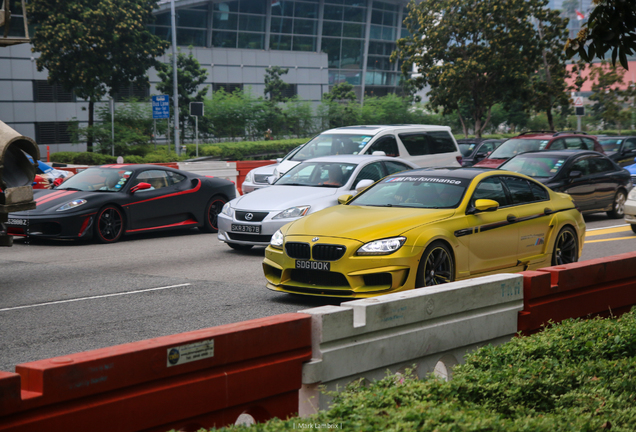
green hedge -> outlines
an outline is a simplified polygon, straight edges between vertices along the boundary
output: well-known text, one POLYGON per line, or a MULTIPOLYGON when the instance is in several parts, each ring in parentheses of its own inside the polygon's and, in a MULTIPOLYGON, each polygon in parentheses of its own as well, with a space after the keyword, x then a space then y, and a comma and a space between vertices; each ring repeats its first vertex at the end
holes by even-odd
POLYGON ((221 430, 273 431, 324 428, 336 426, 344 431, 418 431, 443 432, 476 431, 531 432, 592 431, 633 432, 636 428, 636 315, 633 311, 617 319, 568 320, 533 336, 517 338, 506 344, 486 347, 467 355, 465 364, 454 367, 453 381, 447 382, 434 378, 418 380, 408 373, 404 376, 394 375, 367 385, 358 382, 335 394, 332 408, 307 419, 293 418, 284 421, 277 419, 250 427, 236 426, 221 430))
MULTIPOLYGON (((253 142, 249 141, 199 145, 199 157, 210 156, 223 160, 256 160, 273 159, 283 156, 295 147, 308 141, 308 139, 294 139, 270 141, 259 141, 253 142)), ((186 147, 186 154, 178 158, 174 152, 169 152, 167 146, 161 146, 157 149, 144 155, 125 155, 124 160, 128 163, 165 163, 194 158, 196 154, 196 145, 189 143, 186 147)), ((51 155, 52 162, 82 165, 97 165, 115 163, 117 158, 109 155, 91 152, 58 152, 51 155)))

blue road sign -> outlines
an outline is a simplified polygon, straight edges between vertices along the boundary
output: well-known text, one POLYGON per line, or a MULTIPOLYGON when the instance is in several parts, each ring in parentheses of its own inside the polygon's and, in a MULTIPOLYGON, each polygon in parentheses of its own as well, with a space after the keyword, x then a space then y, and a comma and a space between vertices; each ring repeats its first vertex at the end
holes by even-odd
POLYGON ((156 96, 152 96, 153 119, 170 118, 170 97, 167 95, 160 95, 156 96))

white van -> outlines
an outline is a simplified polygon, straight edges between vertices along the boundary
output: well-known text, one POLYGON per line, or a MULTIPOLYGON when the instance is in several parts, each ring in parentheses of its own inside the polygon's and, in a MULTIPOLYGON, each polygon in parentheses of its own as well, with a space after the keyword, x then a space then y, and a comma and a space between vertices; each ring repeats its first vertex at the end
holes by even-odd
POLYGON ((282 161, 274 170, 274 175, 276 179, 296 165, 308 159, 322 156, 342 154, 371 154, 399 157, 410 161, 421 167, 461 167, 461 154, 450 127, 430 125, 365 125, 363 126, 350 126, 332 129, 323 132, 305 144, 292 156, 282 161))

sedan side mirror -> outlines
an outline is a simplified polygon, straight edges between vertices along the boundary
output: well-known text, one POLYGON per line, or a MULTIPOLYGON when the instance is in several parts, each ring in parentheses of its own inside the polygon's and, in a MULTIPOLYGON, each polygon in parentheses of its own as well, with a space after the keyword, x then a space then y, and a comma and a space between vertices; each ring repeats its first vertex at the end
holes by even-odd
POLYGON ((152 188, 151 184, 145 182, 141 182, 136 185, 132 187, 131 186, 130 192, 133 193, 138 192, 136 191, 146 190, 152 188))
POLYGON ((572 178, 578 178, 582 176, 582 172, 578 170, 574 170, 569 173, 569 177, 572 178))
POLYGON ((374 181, 370 179, 364 179, 360 181, 359 181, 357 185, 355 187, 356 192, 359 193, 370 186, 374 183, 374 181))
POLYGON ((276 176, 272 175, 267 177, 267 183, 271 185, 276 181, 276 176))

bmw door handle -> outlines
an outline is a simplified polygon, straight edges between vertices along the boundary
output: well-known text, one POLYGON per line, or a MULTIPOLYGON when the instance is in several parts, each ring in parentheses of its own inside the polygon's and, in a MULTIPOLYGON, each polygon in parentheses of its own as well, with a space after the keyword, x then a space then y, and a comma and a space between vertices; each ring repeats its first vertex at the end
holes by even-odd
POLYGON ((510 223, 515 223, 517 221, 517 217, 515 215, 511 214, 510 214, 508 215, 507 216, 507 221, 510 223))

